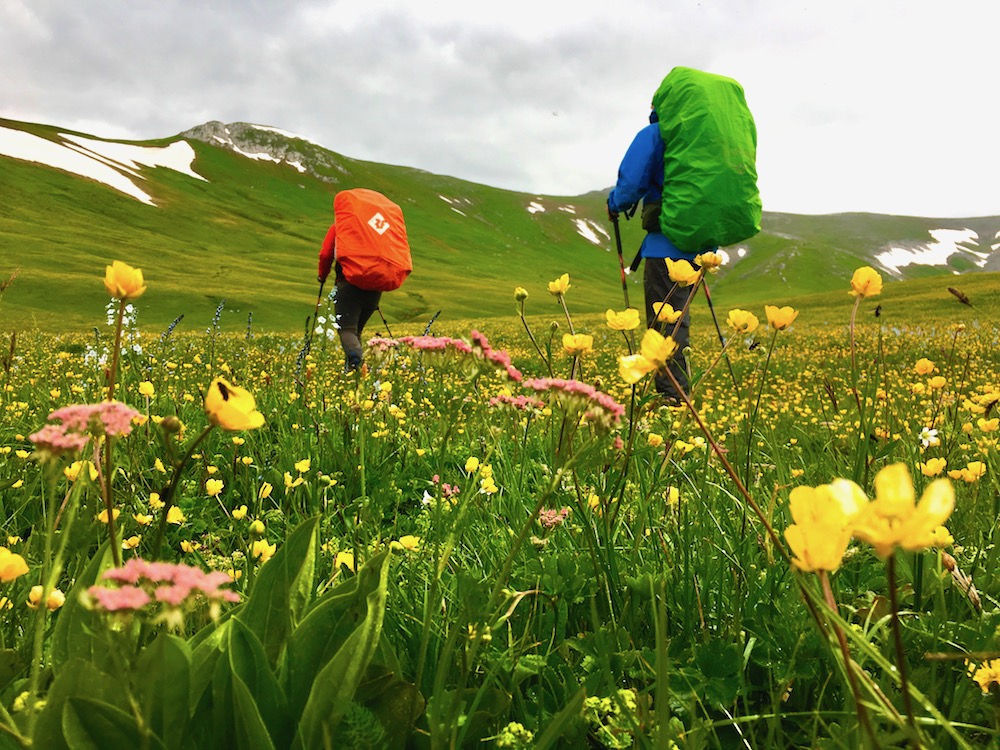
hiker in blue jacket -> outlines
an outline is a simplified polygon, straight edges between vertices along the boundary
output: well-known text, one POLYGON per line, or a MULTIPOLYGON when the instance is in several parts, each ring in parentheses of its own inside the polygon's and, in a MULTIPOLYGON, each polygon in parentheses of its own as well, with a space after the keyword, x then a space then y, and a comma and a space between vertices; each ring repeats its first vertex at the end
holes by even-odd
MULTIPOLYGON (((619 169, 617 183, 607 198, 607 207, 610 220, 616 221, 620 211, 628 216, 642 199, 642 226, 647 232, 640 249, 640 257, 645 259, 644 290, 647 327, 652 328, 657 324, 654 304, 666 301, 676 310, 684 309, 694 287, 678 287, 669 278, 665 258, 683 260, 693 264, 695 254, 682 251, 661 231, 659 221, 664 169, 664 146, 660 133, 657 114, 654 109, 649 116, 650 124, 639 131, 626 152, 619 169)), ((688 390, 687 362, 684 352, 690 341, 690 313, 688 309, 672 334, 679 348, 670 365, 670 370, 684 391, 688 390)), ((668 404, 680 403, 680 397, 667 375, 663 373, 655 377, 656 390, 668 404)), ((675 326, 660 324, 657 329, 669 334, 675 326)))

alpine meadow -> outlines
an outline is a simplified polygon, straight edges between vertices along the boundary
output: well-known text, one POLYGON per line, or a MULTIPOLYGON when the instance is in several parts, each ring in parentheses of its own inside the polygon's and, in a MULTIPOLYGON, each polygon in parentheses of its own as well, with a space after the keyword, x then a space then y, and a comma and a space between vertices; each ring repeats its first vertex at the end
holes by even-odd
POLYGON ((674 339, 683 311, 663 306, 651 328, 645 326, 642 271, 625 275, 644 235, 639 216, 609 221, 606 188, 575 197, 516 193, 404 167, 358 161, 271 126, 211 122, 163 140, 125 143, 47 125, 0 119, 0 681, 0 748, 186 749, 703 748, 1000 748, 1000 217, 947 219, 859 214, 804 216, 765 211, 759 235, 709 253, 671 281, 692 288, 688 388, 678 404, 663 401, 653 384, 678 354, 674 339), (365 366, 345 371, 330 287, 317 283, 317 258, 339 191, 377 190, 402 207, 414 271, 398 290, 385 293, 364 334, 365 366))

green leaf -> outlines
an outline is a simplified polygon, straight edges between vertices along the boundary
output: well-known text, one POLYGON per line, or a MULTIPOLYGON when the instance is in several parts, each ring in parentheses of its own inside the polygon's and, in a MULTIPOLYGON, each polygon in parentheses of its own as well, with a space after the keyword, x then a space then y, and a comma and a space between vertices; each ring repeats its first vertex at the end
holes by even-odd
POLYGON ((136 748, 148 748, 148 750, 165 750, 164 745, 152 732, 144 736, 137 725, 135 717, 118 708, 103 702, 80 697, 74 697, 67 700, 62 712, 62 725, 67 744, 70 750, 136 750, 136 748))
POLYGON ((281 738, 289 732, 289 719, 287 711, 287 700, 268 662, 262 645, 253 632, 238 620, 234 620, 229 632, 228 647, 229 664, 233 675, 234 705, 237 730, 241 723, 240 708, 247 708, 247 700, 255 704, 254 713, 260 716, 272 737, 281 738), (245 695, 240 695, 239 690, 245 691, 245 695))
POLYGON ((318 517, 313 517, 299 525, 278 550, 272 559, 261 567, 249 599, 234 617, 244 623, 261 641, 269 662, 272 666, 276 664, 295 623, 307 604, 313 585, 318 517))
POLYGON ((570 700, 568 704, 554 716, 545 729, 535 740, 534 750, 546 750, 554 745, 568 730, 581 721, 581 714, 584 703, 586 692, 585 688, 581 688, 570 700))
POLYGON ((124 711, 127 705, 120 681, 103 672, 90 662, 74 657, 62 665, 46 697, 46 702, 37 719, 32 738, 34 747, 50 750, 62 750, 69 747, 63 733, 63 708, 70 699, 86 697, 88 699, 110 704, 124 711))
POLYGON ((356 576, 352 576, 324 596, 315 604, 289 638, 285 658, 282 667, 282 681, 289 699, 290 710, 293 716, 300 717, 317 674, 333 657, 364 617, 367 611, 367 597, 378 585, 378 574, 365 566, 356 576))
POLYGON ((86 609, 80 601, 82 593, 97 581, 100 574, 112 564, 108 546, 106 542, 94 555, 67 595, 54 626, 52 642, 52 663, 54 671, 58 672, 59 667, 70 659, 76 657, 93 662, 111 671, 113 668, 108 661, 109 653, 104 643, 94 635, 105 630, 99 612, 86 609))
POLYGON ((274 750, 275 746, 256 702, 248 687, 237 675, 233 675, 233 688, 236 746, 244 750, 274 750))
POLYGON ((188 708, 193 718, 208 688, 212 684, 218 660, 222 654, 222 647, 228 637, 228 630, 231 624, 231 620, 215 629, 192 650, 191 659, 189 702, 188 708))
POLYGON ((390 549, 386 549, 371 559, 358 573, 360 591, 366 591, 367 612, 327 664, 316 675, 300 720, 294 748, 307 749, 322 746, 323 738, 331 735, 349 708, 369 664, 379 645, 385 608, 390 549))
POLYGON ((191 667, 192 652, 185 640, 162 631, 153 642, 143 650, 136 662, 133 677, 138 700, 146 722, 168 748, 183 748, 190 717, 191 667))

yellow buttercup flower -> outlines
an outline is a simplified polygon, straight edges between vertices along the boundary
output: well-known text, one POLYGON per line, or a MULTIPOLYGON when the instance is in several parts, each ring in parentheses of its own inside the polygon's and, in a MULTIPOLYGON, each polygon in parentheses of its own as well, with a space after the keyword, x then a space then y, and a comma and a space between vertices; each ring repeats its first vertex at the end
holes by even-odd
POLYGON ((355 571, 355 559, 353 553, 348 551, 342 551, 337 553, 334 560, 334 569, 339 571, 341 566, 346 566, 350 571, 355 571))
POLYGON ((738 334, 749 334, 754 332, 759 326, 759 320, 754 314, 748 311, 736 308, 730 311, 727 320, 727 324, 738 334))
POLYGON ((107 266, 104 281, 106 289, 111 297, 121 300, 130 300, 138 298, 146 291, 142 271, 120 261, 115 260, 111 265, 107 266))
POLYGON ((548 283, 548 291, 555 296, 560 296, 565 294, 571 286, 569 282, 569 273, 564 273, 557 279, 548 283))
POLYGON ((412 535, 405 535, 400 537, 398 541, 393 541, 390 546, 394 549, 398 550, 413 551, 417 551, 421 540, 420 537, 412 535))
POLYGON ((248 508, 246 505, 242 505, 232 511, 231 515, 234 520, 241 520, 245 518, 248 512, 248 508))
POLYGON ((668 303, 664 301, 653 303, 652 307, 658 323, 659 322, 669 324, 673 324, 677 322, 683 314, 683 310, 676 310, 668 303))
POLYGON ((879 273, 874 268, 867 266, 856 269, 851 280, 851 288, 850 295, 862 298, 876 296, 881 293, 883 285, 883 281, 879 273))
POLYGON ((877 555, 884 558, 892 554, 896 547, 911 551, 919 550, 934 546, 936 529, 946 522, 954 508, 955 496, 951 483, 944 479, 936 479, 926 487, 919 501, 915 503, 915 492, 908 470, 904 464, 898 463, 882 468, 875 477, 876 498, 865 505, 853 522, 854 533, 860 539, 872 545, 877 555))
POLYGON ((665 259, 670 280, 683 287, 694 284, 700 276, 701 272, 686 260, 676 260, 669 258, 665 259))
POLYGON ((256 408, 255 399, 247 390, 231 384, 221 377, 212 381, 204 400, 204 408, 210 422, 227 430, 245 430, 258 428, 264 424, 264 417, 256 408))
POLYGON ((647 329, 641 342, 640 353, 654 364, 657 370, 661 368, 673 357, 678 348, 674 339, 670 336, 664 336, 654 329, 647 329))
POLYGON ((220 479, 207 479, 205 485, 206 493, 212 497, 218 497, 224 487, 224 482, 220 479))
POLYGON ((474 456, 470 456, 467 460, 465 464, 464 469, 467 474, 472 474, 476 472, 480 466, 480 462, 478 458, 474 456))
POLYGON ((10 582, 27 573, 29 569, 23 557, 19 554, 13 553, 6 547, 0 547, 0 582, 6 583, 10 582))
POLYGON ((185 522, 186 518, 182 510, 177 505, 172 505, 167 512, 166 522, 172 524, 179 525, 185 522))
POLYGON ((774 329, 778 331, 784 330, 791 326, 795 319, 797 318, 798 312, 789 306, 779 307, 771 305, 765 305, 765 312, 769 325, 774 329))
POLYGON ((933 372, 935 368, 934 362, 926 358, 921 358, 914 364, 914 370, 919 376, 927 375, 933 372))
POLYGON ((655 369, 655 365, 641 354, 635 354, 633 355, 624 355, 619 357, 619 374, 623 381, 628 384, 634 384, 640 380, 655 369))
POLYGON ((294 464, 296 471, 300 473, 305 473, 309 471, 311 466, 311 459, 307 458, 299 461, 294 464))
POLYGON ((938 476, 944 469, 947 463, 946 459, 941 457, 933 457, 935 458, 930 458, 925 462, 920 463, 919 467, 922 474, 927 477, 931 477, 938 476))
POLYGON ((785 536, 793 555, 793 564, 804 572, 834 571, 839 568, 851 536, 850 520, 859 510, 866 499, 860 487, 848 480, 837 480, 833 483, 816 487, 801 486, 791 490, 789 506, 794 523, 785 530, 785 536))
POLYGON ((570 334, 568 333, 563 335, 562 341, 565 351, 571 356, 579 356, 587 354, 593 351, 593 336, 585 334, 570 334))
POLYGON ((724 258, 720 253, 714 252, 706 252, 695 256, 695 264, 705 270, 711 273, 716 273, 718 269, 724 262, 724 258))
POLYGON ((520 302, 524 301, 528 298, 528 294, 527 290, 522 287, 516 287, 514 293, 515 301, 520 302))
POLYGON ((266 563, 274 554, 276 550, 276 544, 270 544, 264 539, 254 540, 251 549, 251 556, 259 560, 261 564, 266 563))
POLYGON ((632 330, 638 327, 640 323, 640 318, 639 311, 634 308, 628 308, 621 312, 617 312, 612 309, 608 309, 606 313, 606 319, 608 327, 612 329, 621 331, 632 330))

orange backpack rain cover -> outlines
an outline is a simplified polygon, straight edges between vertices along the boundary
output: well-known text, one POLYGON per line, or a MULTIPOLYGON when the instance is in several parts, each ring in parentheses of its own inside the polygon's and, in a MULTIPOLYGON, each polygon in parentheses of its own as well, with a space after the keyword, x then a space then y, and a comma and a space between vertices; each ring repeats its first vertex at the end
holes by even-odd
POLYGON ((379 192, 362 188, 340 191, 334 198, 336 234, 336 258, 347 281, 361 289, 371 291, 392 291, 398 289, 413 269, 403 215, 400 207, 379 192))

